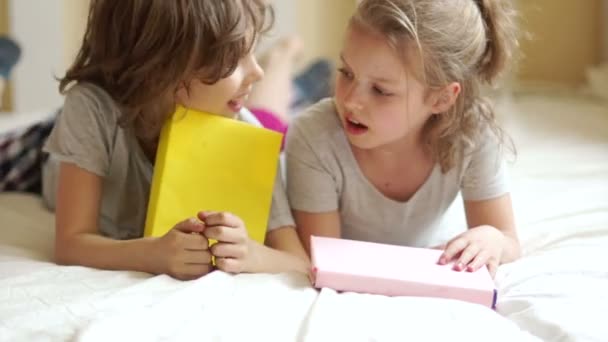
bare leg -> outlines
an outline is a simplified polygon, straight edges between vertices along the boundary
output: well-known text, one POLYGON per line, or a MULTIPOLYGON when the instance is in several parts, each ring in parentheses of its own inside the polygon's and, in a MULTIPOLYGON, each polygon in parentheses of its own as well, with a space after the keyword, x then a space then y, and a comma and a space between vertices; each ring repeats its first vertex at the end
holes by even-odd
POLYGON ((298 54, 302 48, 302 44, 299 38, 295 37, 287 37, 281 39, 272 46, 259 60, 261 66, 264 70, 265 74, 261 81, 255 84, 249 97, 247 103, 247 107, 264 109, 275 113, 283 122, 288 123, 289 112, 292 96, 292 88, 294 65, 298 54))

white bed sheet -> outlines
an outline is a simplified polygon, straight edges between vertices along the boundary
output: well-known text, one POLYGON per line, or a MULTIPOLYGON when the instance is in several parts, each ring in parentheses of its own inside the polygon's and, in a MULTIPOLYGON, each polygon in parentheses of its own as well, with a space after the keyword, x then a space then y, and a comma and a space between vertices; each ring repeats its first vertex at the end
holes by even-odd
MULTIPOLYGON (((608 329, 604 321, 608 314, 608 252, 604 248, 608 247, 608 110, 601 105, 582 100, 537 95, 519 98, 507 108, 514 118, 506 122, 518 146, 519 156, 512 171, 514 201, 524 253, 524 258, 500 268, 497 277, 499 296, 497 312, 473 304, 428 298, 396 298, 310 289, 306 278, 291 274, 275 275, 233 275, 217 272, 195 281, 181 282, 165 276, 151 277, 143 273, 102 271, 81 267, 60 267, 51 263, 53 233, 52 215, 43 210, 37 198, 6 194, 0 196, 0 341, 11 341, 203 340, 234 341, 262 339, 272 341, 324 341, 329 340, 374 341, 412 340, 419 341, 459 340, 476 341, 608 341, 608 329)), ((457 203, 448 222, 463 222, 457 203)))

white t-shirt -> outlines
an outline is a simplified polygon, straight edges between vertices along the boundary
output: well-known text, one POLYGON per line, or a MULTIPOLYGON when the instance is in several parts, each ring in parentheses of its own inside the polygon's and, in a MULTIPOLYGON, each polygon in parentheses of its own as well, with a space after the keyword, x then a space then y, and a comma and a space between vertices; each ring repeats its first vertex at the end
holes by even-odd
POLYGON ((484 200, 498 197, 508 192, 506 169, 500 146, 489 134, 481 134, 486 138, 469 151, 464 151, 463 162, 444 174, 438 164, 433 169, 427 180, 407 202, 400 202, 386 197, 368 180, 359 167, 346 136, 332 100, 326 98, 298 116, 289 127, 286 148, 286 164, 287 194, 292 209, 315 213, 339 211, 341 222, 341 233, 343 238, 408 246, 423 247, 452 238, 440 229, 442 217, 460 192, 464 200, 484 200))

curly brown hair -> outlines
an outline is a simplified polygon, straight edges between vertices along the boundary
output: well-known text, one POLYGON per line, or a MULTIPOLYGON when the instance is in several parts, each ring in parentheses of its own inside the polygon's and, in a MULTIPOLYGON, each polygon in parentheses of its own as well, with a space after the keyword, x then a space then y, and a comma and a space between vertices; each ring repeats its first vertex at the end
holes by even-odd
POLYGON ((479 135, 488 127, 502 144, 506 141, 506 135, 497 123, 491 102, 479 94, 483 84, 492 85, 507 68, 515 55, 517 44, 516 13, 507 0, 362 0, 350 23, 381 33, 400 55, 407 55, 407 49, 412 46, 416 47, 420 67, 416 76, 431 90, 443 88, 452 81, 460 83, 461 91, 454 105, 446 112, 433 114, 425 126, 423 133, 434 157, 441 166, 443 172, 447 172, 461 160, 465 148, 479 143, 479 135))
POLYGON ((270 27, 274 18, 272 8, 263 0, 91 0, 87 25, 81 48, 74 62, 60 82, 59 89, 63 95, 74 82, 88 82, 103 88, 118 105, 122 112, 121 125, 133 127, 138 138, 142 140, 153 140, 158 137, 162 124, 175 108, 174 93, 179 84, 195 77, 202 79, 205 83, 212 84, 232 73, 238 65, 238 61, 249 52, 258 35, 270 27))

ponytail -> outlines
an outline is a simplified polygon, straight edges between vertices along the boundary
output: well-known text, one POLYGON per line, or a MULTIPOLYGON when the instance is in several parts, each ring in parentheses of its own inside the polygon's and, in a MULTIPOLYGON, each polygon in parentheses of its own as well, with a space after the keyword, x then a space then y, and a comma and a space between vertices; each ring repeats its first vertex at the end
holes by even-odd
POLYGON ((489 0, 474 0, 478 6, 485 24, 487 41, 485 51, 478 65, 479 75, 482 80, 490 84, 494 82, 506 68, 510 63, 513 57, 513 52, 518 45, 517 38, 514 33, 516 25, 516 18, 515 11, 503 1, 489 0))

